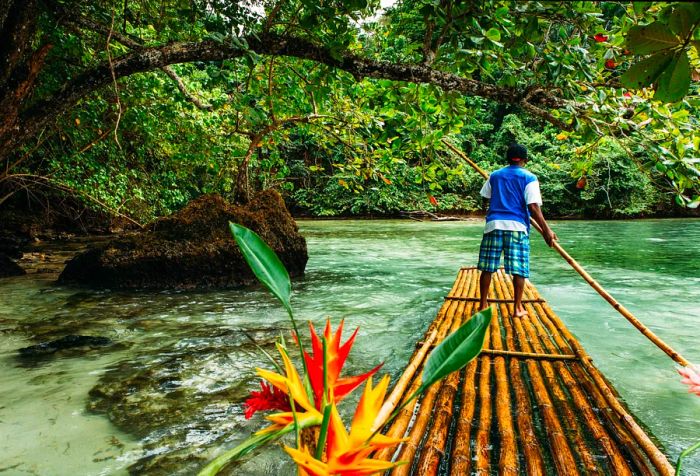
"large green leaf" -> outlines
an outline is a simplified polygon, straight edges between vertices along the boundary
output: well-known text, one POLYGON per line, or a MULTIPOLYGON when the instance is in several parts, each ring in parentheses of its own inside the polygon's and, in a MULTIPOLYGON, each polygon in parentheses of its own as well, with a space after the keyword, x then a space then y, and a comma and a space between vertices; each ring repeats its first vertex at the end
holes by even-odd
POLYGON ((669 19, 669 25, 672 31, 682 39, 688 38, 687 37, 694 25, 699 19, 700 11, 697 7, 685 5, 674 6, 674 10, 669 19))
POLYGON ((676 102, 681 100, 687 94, 690 84, 690 75, 691 75, 688 57, 685 51, 681 51, 674 57, 670 63, 661 74, 658 79, 654 98, 661 101, 668 102, 676 102))
POLYGON ((621 82, 626 88, 635 89, 646 87, 654 83, 659 76, 670 63, 673 57, 665 52, 659 52, 632 65, 620 78, 621 82))
POLYGON ((492 309, 490 307, 475 314, 464 324, 440 343, 431 353, 427 360, 423 372, 421 389, 424 389, 453 372, 462 368, 481 352, 486 334, 492 318, 492 309))
POLYGON ((291 314, 290 300, 291 294, 291 284, 288 272, 273 250, 253 231, 240 225, 229 222, 230 229, 244 257, 254 274, 281 302, 291 314))
POLYGON ((650 54, 661 50, 671 48, 679 45, 680 41, 678 37, 671 32, 669 26, 659 22, 655 22, 648 25, 640 26, 635 26, 630 29, 627 36, 627 47, 634 53, 640 55, 650 54))

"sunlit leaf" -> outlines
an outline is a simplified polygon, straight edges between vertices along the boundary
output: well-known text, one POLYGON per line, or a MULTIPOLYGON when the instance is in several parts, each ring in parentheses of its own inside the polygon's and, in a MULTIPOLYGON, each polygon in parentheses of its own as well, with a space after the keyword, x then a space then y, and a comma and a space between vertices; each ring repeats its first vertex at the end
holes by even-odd
POLYGON ((682 51, 676 55, 670 63, 659 76, 656 89, 654 96, 655 99, 666 102, 675 102, 681 100, 687 94, 690 84, 690 68, 687 54, 682 51))
POLYGON ((644 59, 633 65, 619 78, 625 87, 632 89, 639 89, 650 85, 655 82, 659 76, 669 64, 674 57, 663 52, 661 52, 644 59))
POLYGON ((427 360, 423 371, 421 389, 426 389, 439 380, 463 367, 473 359, 481 352, 486 334, 492 318, 492 308, 490 307, 473 315, 469 320, 453 333, 446 338, 432 351, 427 360))
POLYGON ((253 231, 240 225, 229 222, 230 229, 246 261, 257 278, 262 283, 279 299, 286 309, 290 310, 291 284, 288 272, 273 250, 253 231))
POLYGON ((663 24, 659 22, 655 22, 649 25, 639 26, 635 26, 630 29, 627 36, 627 47, 634 53, 640 55, 650 54, 665 49, 671 48, 680 45, 680 40, 670 30, 668 25, 663 24))

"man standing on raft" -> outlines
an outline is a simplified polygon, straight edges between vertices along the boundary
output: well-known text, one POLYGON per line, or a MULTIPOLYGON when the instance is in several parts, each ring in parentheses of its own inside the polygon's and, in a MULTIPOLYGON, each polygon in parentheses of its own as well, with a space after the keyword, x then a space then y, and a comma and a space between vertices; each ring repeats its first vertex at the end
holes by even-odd
POLYGON ((513 144, 508 149, 506 155, 509 165, 492 173, 482 188, 480 193, 489 203, 484 232, 481 244, 478 267, 481 272, 480 281, 480 309, 486 309, 488 293, 493 273, 498 269, 501 253, 505 256, 505 272, 513 276, 514 290, 514 317, 521 317, 527 314, 522 304, 525 279, 529 277, 529 244, 530 214, 543 231, 543 237, 550 248, 558 238, 547 223, 541 212, 542 199, 538 180, 536 176, 525 169, 528 159, 527 148, 518 144, 513 144))

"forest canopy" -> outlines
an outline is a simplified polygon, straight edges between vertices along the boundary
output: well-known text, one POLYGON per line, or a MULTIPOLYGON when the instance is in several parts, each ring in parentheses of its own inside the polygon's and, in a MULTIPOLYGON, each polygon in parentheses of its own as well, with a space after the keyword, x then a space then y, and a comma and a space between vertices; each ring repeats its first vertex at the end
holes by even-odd
POLYGON ((243 204, 255 189, 279 188, 296 211, 319 215, 393 213, 409 209, 477 210, 480 178, 444 146, 447 140, 489 170, 500 166, 504 148, 513 140, 527 145, 533 158, 531 168, 540 176, 550 213, 559 216, 636 216, 700 205, 700 134, 697 123, 700 32, 700 6, 674 2, 512 2, 400 1, 383 10, 377 0, 327 1, 122 0, 91 2, 63 0, 8 0, 0 5, 0 205, 19 191, 57 189, 83 198, 86 202, 145 221, 174 211, 201 194, 216 192, 243 204))

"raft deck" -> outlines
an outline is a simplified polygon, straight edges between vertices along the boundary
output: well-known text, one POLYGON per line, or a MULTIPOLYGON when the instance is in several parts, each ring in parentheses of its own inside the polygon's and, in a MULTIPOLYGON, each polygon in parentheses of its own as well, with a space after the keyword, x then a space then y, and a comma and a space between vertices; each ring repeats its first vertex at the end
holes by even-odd
MULTIPOLYGON (((490 297, 497 310, 487 334, 483 352, 464 369, 451 375, 428 390, 421 398, 405 407, 386 432, 391 436, 409 438, 396 450, 383 450, 376 457, 408 462, 392 471, 392 475, 475 474, 533 475, 556 474, 672 475, 674 471, 667 459, 618 398, 618 394, 594 365, 586 352, 530 282, 526 284, 523 302, 529 315, 522 318, 512 318, 512 280, 500 269, 493 277, 490 297)), ((390 398, 407 398, 420 384, 420 376, 425 359, 433 347, 477 311, 479 272, 473 268, 462 268, 449 295, 396 385, 390 398)))

